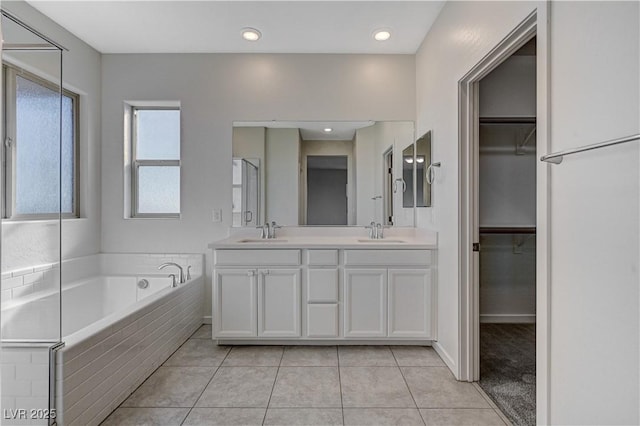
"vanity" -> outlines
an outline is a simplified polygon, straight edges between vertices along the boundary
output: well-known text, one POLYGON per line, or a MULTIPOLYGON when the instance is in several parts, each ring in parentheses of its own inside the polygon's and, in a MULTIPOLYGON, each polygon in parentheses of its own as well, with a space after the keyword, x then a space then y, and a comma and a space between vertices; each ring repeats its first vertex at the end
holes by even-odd
POLYGON ((430 231, 412 228, 388 229, 384 239, 370 239, 363 227, 284 227, 275 239, 260 239, 255 232, 239 232, 226 239, 209 244, 213 254, 213 336, 220 343, 276 343, 315 342, 347 343, 406 342, 427 344, 436 339, 436 258, 437 236, 430 231))

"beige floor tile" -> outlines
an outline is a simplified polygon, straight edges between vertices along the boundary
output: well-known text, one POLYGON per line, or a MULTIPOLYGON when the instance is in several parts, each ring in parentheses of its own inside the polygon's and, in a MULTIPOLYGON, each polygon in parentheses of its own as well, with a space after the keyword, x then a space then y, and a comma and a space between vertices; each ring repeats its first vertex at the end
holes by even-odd
POLYGON ((374 408, 344 408, 344 425, 389 425, 424 426, 423 421, 417 409, 406 409, 394 408, 390 409, 374 408))
POLYGON ((420 411, 424 419, 427 426, 504 426, 505 424, 494 410, 490 409, 421 409, 420 411))
POLYGON ((279 346, 234 346, 222 365, 227 366, 279 366, 283 352, 283 347, 279 346))
POLYGON ((197 426, 222 425, 238 425, 247 426, 262 425, 266 409, 262 408, 194 408, 190 413, 183 424, 197 426))
POLYGON ((338 366, 337 348, 334 346, 288 346, 285 347, 282 359, 281 366, 296 366, 300 367, 321 366, 338 366))
POLYGON ((393 346, 391 349, 399 366, 445 366, 445 364, 433 348, 429 347, 415 346, 393 346))
POLYGON ((340 346, 338 350, 340 366, 397 366, 396 362, 390 349, 386 346, 340 346))
POLYGON ((490 406, 479 392, 474 388, 473 384, 466 382, 460 382, 456 380, 447 367, 401 367, 401 370, 409 386, 409 388, 419 408, 490 408, 490 406))
POLYGON ((189 338, 194 339, 212 339, 212 325, 208 324, 204 324, 189 338))
POLYGON ((207 366, 216 367, 220 365, 230 350, 230 346, 218 346, 215 341, 206 339, 189 339, 163 364, 166 366, 207 366))
POLYGON ((299 408, 341 407, 340 383, 337 367, 280 367, 268 407, 299 408))
POLYGON ((340 367, 340 373, 343 401, 343 406, 363 408, 369 407, 386 408, 415 408, 415 404, 411 396, 398 367, 340 367))
POLYGON ((100 426, 123 426, 134 425, 138 426, 149 425, 176 426, 180 425, 187 415, 189 408, 154 408, 138 407, 134 408, 120 407, 113 412, 100 426))
POLYGON ((297 426, 302 425, 343 425, 342 412, 341 408, 268 408, 264 424, 267 425, 293 425, 297 426))
POLYGON ((215 368, 193 367, 160 367, 121 405, 124 407, 192 407, 198 397, 204 389, 216 370, 215 368))
POLYGON ((224 367, 219 368, 215 375, 196 404, 197 407, 231 407, 240 408, 244 407, 255 408, 266 408, 272 391, 278 367, 224 367))

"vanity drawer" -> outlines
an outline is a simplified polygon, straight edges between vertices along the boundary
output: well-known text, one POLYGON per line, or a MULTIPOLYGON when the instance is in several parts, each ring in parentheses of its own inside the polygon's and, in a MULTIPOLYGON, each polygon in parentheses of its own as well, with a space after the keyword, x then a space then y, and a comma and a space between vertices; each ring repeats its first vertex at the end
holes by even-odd
POLYGON ((310 303, 336 303, 338 300, 339 275, 337 267, 330 269, 309 269, 307 273, 307 301, 310 303))
POLYGON ((314 338, 334 338, 339 336, 338 317, 338 304, 309 304, 307 307, 307 337, 314 338))
POLYGON ((407 249, 396 249, 392 250, 345 250, 344 255, 344 261, 346 266, 380 265, 391 266, 428 265, 432 263, 432 254, 430 250, 407 249))
POLYGON ((338 264, 338 250, 307 250, 307 263, 312 266, 320 266, 327 265, 329 266, 338 264))
POLYGON ((291 266, 300 264, 300 250, 263 249, 246 249, 226 250, 215 250, 215 264, 219 266, 291 266))

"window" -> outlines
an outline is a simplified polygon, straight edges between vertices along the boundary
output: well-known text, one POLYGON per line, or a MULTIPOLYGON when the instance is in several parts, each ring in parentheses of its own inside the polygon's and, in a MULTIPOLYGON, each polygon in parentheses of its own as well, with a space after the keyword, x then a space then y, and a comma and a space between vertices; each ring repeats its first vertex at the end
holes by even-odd
POLYGON ((45 219, 58 217, 61 212, 64 217, 78 217, 78 143, 77 139, 79 95, 63 89, 61 100, 59 87, 30 73, 9 65, 3 65, 4 85, 4 133, 3 170, 4 182, 3 217, 10 219, 45 219))
POLYGON ((132 217, 179 217, 180 213, 180 109, 176 107, 146 107, 132 106, 131 168, 132 194, 132 217))

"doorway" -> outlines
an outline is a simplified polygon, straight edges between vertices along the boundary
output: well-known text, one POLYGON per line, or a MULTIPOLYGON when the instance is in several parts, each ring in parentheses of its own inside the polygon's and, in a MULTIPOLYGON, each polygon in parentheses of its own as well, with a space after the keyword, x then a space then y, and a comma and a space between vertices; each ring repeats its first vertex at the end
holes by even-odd
POLYGON ((347 213, 348 209, 347 189, 348 181, 348 156, 307 156, 307 212, 306 225, 347 225, 348 221, 347 213))
MULTIPOLYGON (((460 326, 457 376, 459 380, 480 381, 482 376, 480 359, 481 343, 480 331, 481 293, 480 283, 481 269, 480 254, 482 250, 480 231, 480 132, 480 82, 532 39, 536 37, 535 82, 535 131, 525 145, 535 146, 536 153, 549 152, 549 58, 548 5, 541 4, 459 80, 459 130, 460 136, 459 175, 460 181, 459 204, 459 322, 460 326)), ((529 377, 535 384, 535 416, 538 423, 549 423, 549 352, 550 348, 549 329, 549 266, 550 261, 549 240, 549 172, 543 163, 535 160, 535 169, 535 359, 536 371, 535 378, 529 377)), ((521 235, 502 237, 511 239, 511 251, 515 237, 517 251, 521 235)), ((518 102, 518 97, 512 97, 512 101, 518 102)), ((517 147, 513 145, 513 156, 517 147)), ((526 133, 521 143, 528 137, 526 133)))
POLYGON ((384 225, 391 226, 393 225, 393 218, 394 214, 393 205, 393 187, 394 183, 393 174, 393 147, 389 147, 383 154, 384 187, 383 190, 383 217, 384 225))
POLYGON ((535 36, 479 81, 477 96, 479 108, 477 150, 477 204, 474 208, 478 223, 478 266, 473 280, 478 282, 479 310, 479 384, 515 425, 536 425, 535 396, 536 240, 536 166, 537 160, 535 143, 536 125, 536 39, 535 36))

